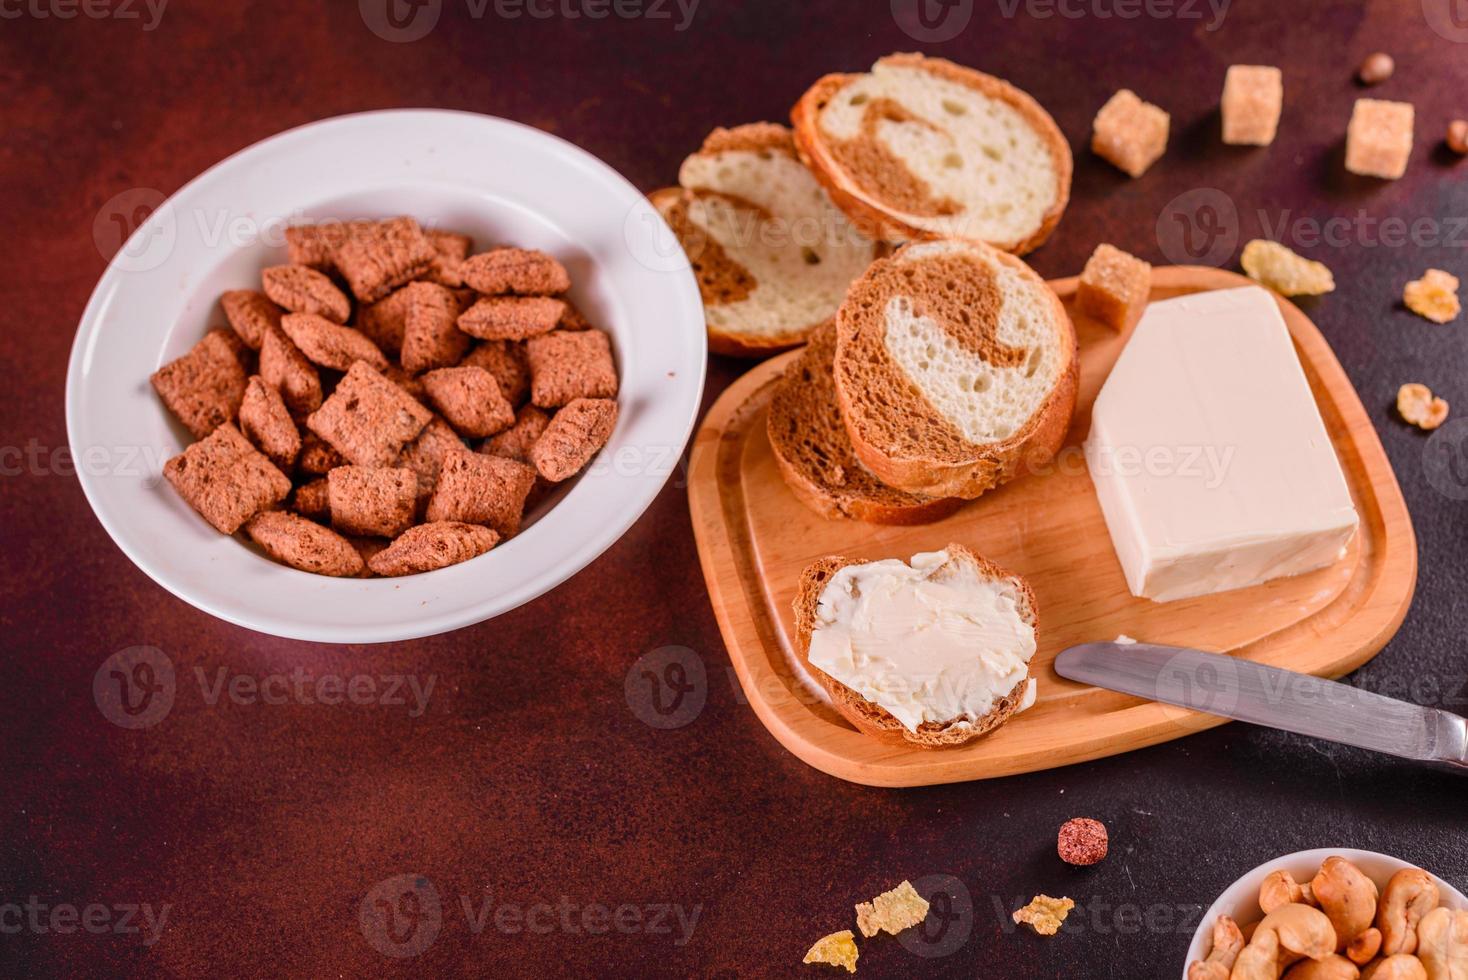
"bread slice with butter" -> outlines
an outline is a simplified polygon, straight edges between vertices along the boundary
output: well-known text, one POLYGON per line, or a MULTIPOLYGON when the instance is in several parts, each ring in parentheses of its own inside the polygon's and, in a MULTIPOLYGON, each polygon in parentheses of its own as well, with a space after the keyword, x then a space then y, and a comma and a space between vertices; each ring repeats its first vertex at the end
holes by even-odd
POLYGON ((860 232, 799 160, 790 129, 777 124, 759 123, 712 131, 699 151, 685 159, 678 174, 681 188, 656 191, 650 197, 680 241, 692 261, 704 302, 710 349, 717 353, 756 357, 800 344, 814 328, 832 318, 852 280, 884 249, 860 232))
POLYGON ((955 512, 963 503, 961 499, 929 497, 897 490, 885 485, 869 472, 855 455, 838 406, 833 373, 836 342, 835 324, 827 323, 813 333, 804 351, 789 365, 771 398, 767 419, 768 438, 781 474, 796 497, 809 508, 828 519, 846 518, 888 525, 912 525, 937 521, 955 512))
POLYGON ((1039 618, 1034 593, 1025 581, 960 544, 949 544, 943 551, 914 555, 910 563, 895 559, 872 562, 834 556, 820 559, 804 569, 794 603, 797 649, 803 663, 828 692, 837 711, 862 733, 896 745, 936 749, 961 745, 990 732, 1035 702, 1035 681, 1028 676, 1039 618))
POLYGON ((1051 116, 1032 97, 1003 80, 944 60, 916 54, 895 54, 878 60, 868 74, 828 74, 808 90, 791 112, 796 140, 802 157, 841 207, 872 237, 891 242, 953 237, 983 242, 1020 255, 1037 247, 1050 235, 1068 203, 1073 164, 1069 145, 1051 116))
POLYGON ((1063 443, 1074 410, 1078 383, 1077 344, 1074 329, 1060 301, 1041 278, 1018 258, 981 244, 951 240, 912 244, 877 262, 852 287, 839 310, 835 378, 842 415, 856 455, 884 483, 914 494, 971 499, 1029 469, 1047 463, 1063 443))

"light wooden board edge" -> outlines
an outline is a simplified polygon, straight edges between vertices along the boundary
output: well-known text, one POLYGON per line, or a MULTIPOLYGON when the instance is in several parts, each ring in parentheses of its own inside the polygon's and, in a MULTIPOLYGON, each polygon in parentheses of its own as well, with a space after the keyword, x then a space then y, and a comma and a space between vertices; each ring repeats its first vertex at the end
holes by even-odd
MULTIPOLYGON (((913 786, 996 777, 1078 763, 1152 745, 1223 724, 1226 719, 1145 702, 1091 719, 1093 738, 1059 757, 1052 747, 1017 750, 980 773, 964 772, 965 764, 940 750, 925 752, 915 762, 909 749, 892 752, 873 740, 863 759, 832 751, 792 728, 784 713, 811 710, 800 702, 805 692, 787 691, 774 705, 766 693, 784 682, 761 662, 780 641, 764 620, 763 601, 738 559, 750 553, 733 539, 746 530, 720 484, 721 448, 740 437, 745 419, 759 412, 771 386, 798 352, 790 352, 757 365, 722 393, 698 428, 691 453, 688 495, 701 566, 719 626, 746 697, 763 724, 785 748, 815 768, 844 780, 875 786, 913 786), (743 649, 749 643, 761 644, 757 657, 743 649), (882 762, 883 754, 901 757, 902 761, 882 762)), ((1292 302, 1279 301, 1312 387, 1324 388, 1346 428, 1357 459, 1341 461, 1366 476, 1351 483, 1359 495, 1363 522, 1371 521, 1370 540, 1381 544, 1381 555, 1365 556, 1372 569, 1352 607, 1357 611, 1328 637, 1337 652, 1318 673, 1333 678, 1351 672, 1374 657, 1402 625, 1415 589, 1417 557, 1415 536, 1396 477, 1360 399, 1320 331, 1292 302)), ((1206 267, 1157 267, 1153 272, 1153 287, 1205 290, 1255 284, 1237 273, 1206 267)), ((1330 607, 1233 654, 1266 661, 1269 647, 1319 632, 1318 618, 1329 615, 1330 607)), ((1075 292, 1077 276, 1051 281, 1050 286, 1064 301, 1075 292)))

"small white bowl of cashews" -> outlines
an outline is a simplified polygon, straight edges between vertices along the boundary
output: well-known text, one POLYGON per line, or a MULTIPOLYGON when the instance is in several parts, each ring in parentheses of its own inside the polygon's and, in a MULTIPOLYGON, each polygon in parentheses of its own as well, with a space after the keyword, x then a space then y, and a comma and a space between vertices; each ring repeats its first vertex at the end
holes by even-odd
POLYGON ((1382 853, 1348 848, 1324 848, 1287 854, 1254 868, 1229 887, 1207 911, 1190 945, 1182 980, 1453 980, 1468 977, 1468 897, 1447 882, 1412 864, 1382 853))

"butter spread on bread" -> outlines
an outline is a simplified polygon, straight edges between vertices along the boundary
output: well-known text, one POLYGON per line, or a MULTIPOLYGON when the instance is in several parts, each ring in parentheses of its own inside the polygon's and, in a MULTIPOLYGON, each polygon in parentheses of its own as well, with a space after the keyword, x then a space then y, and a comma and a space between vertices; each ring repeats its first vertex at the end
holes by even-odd
POLYGON ((835 377, 842 414, 856 455, 885 484, 914 493, 970 499, 1017 475, 1022 466, 1046 463, 1062 443, 1074 409, 1078 373, 1074 329, 1056 295, 1018 258, 980 244, 952 240, 912 244, 873 265, 852 287, 839 311, 835 377))
POLYGON ((1068 144, 1052 118, 1033 98, 1003 80, 944 60, 915 54, 895 54, 879 60, 868 74, 827 74, 806 93, 792 111, 797 144, 803 158, 842 208, 872 236, 891 242, 948 237, 979 241, 1019 254, 1035 248, 1049 236, 1068 202, 1073 163, 1068 144))
POLYGON ((991 730, 1035 701, 1035 681, 1029 677, 1029 664, 1036 650, 1034 595, 1025 582, 959 544, 940 551, 915 555, 909 563, 894 559, 866 562, 837 558, 824 559, 805 570, 796 602, 797 637, 804 659, 831 694, 837 709, 863 732, 929 748, 960 744, 991 730))

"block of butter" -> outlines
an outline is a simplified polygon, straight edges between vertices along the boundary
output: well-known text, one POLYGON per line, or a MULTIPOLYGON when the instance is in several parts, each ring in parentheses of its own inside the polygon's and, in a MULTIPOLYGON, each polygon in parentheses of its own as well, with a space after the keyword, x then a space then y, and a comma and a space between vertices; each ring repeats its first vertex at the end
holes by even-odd
POLYGON ((1274 298, 1262 288, 1252 286, 1190 295, 1149 304, 1096 400, 1084 453, 1111 536, 1132 594, 1162 602, 1244 587, 1326 566, 1340 558, 1358 526, 1358 517, 1338 461, 1274 298))

